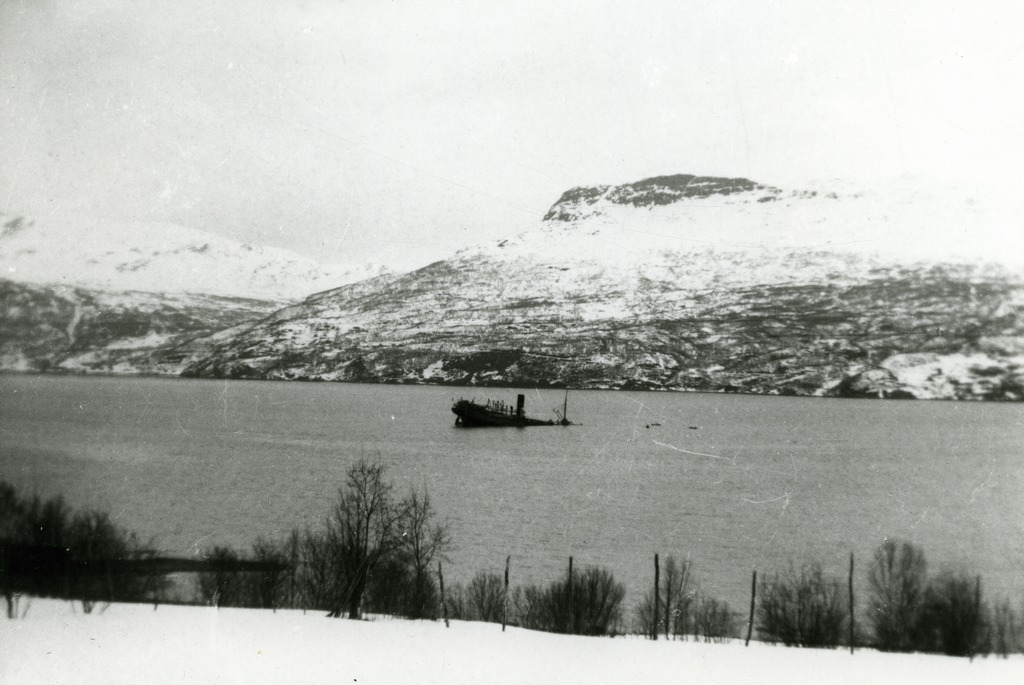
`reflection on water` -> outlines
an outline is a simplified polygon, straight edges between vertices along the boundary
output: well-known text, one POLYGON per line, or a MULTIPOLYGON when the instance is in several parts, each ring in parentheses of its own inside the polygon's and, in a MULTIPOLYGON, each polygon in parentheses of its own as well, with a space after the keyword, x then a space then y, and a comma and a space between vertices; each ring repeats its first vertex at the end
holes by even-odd
MULTIPOLYGON (((461 396, 515 401, 515 390, 333 384, 2 375, 0 379, 0 476, 27 493, 63 494, 72 506, 106 508, 122 524, 177 555, 223 543, 245 549, 257 535, 282 535, 295 526, 315 526, 328 513, 349 465, 360 457, 384 460, 399 492, 424 485, 452 528, 451 578, 466 581, 479 569, 500 570, 507 554, 513 555, 513 582, 540 582, 563 572, 569 554, 580 564, 604 564, 629 585, 633 603, 650 581, 653 552, 691 558, 701 586, 739 608, 746 603, 751 569, 766 574, 814 558, 833 574, 844 574, 851 550, 865 568, 872 550, 886 537, 909 539, 923 546, 933 569, 951 565, 982 574, 991 594, 1019 598, 1024 590, 1024 446, 1024 405, 1014 404, 861 401, 666 393, 570 392, 569 417, 582 425, 507 429, 455 429, 450 400, 461 396)), ((562 392, 527 390, 527 413, 546 418, 563 402, 562 392)))

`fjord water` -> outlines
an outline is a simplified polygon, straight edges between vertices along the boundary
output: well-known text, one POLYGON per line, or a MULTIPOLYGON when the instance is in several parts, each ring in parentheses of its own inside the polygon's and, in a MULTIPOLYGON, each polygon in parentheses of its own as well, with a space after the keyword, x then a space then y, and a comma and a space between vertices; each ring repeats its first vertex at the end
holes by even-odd
MULTIPOLYGON (((257 536, 281 537, 294 527, 319 526, 329 513, 349 466, 361 457, 383 460, 399 494, 425 486, 455 540, 446 576, 466 583, 479 570, 500 570, 511 554, 513 583, 545 581, 563 573, 570 554, 578 565, 603 564, 628 585, 631 606, 651 583, 654 552, 690 558, 699 587, 741 609, 748 600, 750 572, 771 573, 814 559, 829 573, 844 579, 851 551, 858 558, 857 583, 862 589, 871 551, 889 536, 923 545, 932 570, 947 568, 982 574, 987 595, 1019 601, 1024 594, 1024 404, 844 400, 677 393, 570 392, 568 417, 580 425, 513 429, 456 429, 450 405, 458 397, 514 401, 517 390, 313 383, 10 375, 0 377, 0 476, 26 494, 63 495, 73 508, 100 508, 168 553, 193 554, 221 543, 245 550, 257 536)), ((561 391, 525 390, 529 415, 549 418, 564 398, 561 391)))

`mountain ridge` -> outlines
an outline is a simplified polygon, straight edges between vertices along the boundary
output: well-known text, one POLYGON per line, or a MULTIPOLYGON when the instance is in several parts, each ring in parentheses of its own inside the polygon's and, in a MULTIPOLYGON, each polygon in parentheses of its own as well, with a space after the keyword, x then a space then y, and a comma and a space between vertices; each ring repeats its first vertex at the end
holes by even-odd
POLYGON ((23 217, 0 217, 0 276, 13 280, 41 285, 75 286, 95 290, 199 293, 227 297, 244 297, 285 302, 299 299, 310 293, 389 272, 381 265, 369 264, 356 268, 321 263, 286 250, 242 243, 203 231, 167 223, 133 224, 83 219, 66 224, 41 224, 23 217))
POLYGON ((229 329, 202 333, 148 350, 148 367, 198 377, 731 392, 817 396, 1024 400, 1024 277, 1007 263, 903 249, 934 230, 936 216, 957 231, 961 222, 1002 220, 974 201, 928 189, 874 199, 850 188, 787 190, 744 179, 678 174, 616 186, 581 186, 564 192, 534 230, 461 250, 450 257, 405 274, 387 274, 319 291, 229 329))
MULTIPOLYGON (((783 228, 749 209, 805 203, 843 203, 844 195, 782 190, 749 181, 684 175, 648 179, 631 190, 601 185, 592 193, 574 189, 562 194, 538 229, 489 244, 464 248, 449 259, 374 286, 344 287, 320 294, 274 314, 249 331, 208 348, 186 364, 185 375, 374 382, 690 390, 782 394, 1015 400, 1024 396, 1020 311, 1024 303, 1024 281, 1008 267, 987 262, 914 260, 841 246, 776 246, 697 238, 687 231, 695 223, 675 220, 693 204, 741 214, 725 218, 743 228, 754 220, 769 237, 783 228), (587 206, 586 215, 570 215, 573 203, 587 206), (766 194, 783 200, 761 203, 766 194)), ((721 223, 703 231, 724 230, 721 223)))

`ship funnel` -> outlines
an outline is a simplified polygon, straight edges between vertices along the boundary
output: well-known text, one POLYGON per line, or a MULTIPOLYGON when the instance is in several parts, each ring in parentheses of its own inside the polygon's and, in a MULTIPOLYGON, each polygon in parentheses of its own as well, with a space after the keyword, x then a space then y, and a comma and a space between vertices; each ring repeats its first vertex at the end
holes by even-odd
POLYGON ((523 394, 517 394, 517 402, 516 415, 519 417, 523 417, 524 413, 525 395, 523 394))

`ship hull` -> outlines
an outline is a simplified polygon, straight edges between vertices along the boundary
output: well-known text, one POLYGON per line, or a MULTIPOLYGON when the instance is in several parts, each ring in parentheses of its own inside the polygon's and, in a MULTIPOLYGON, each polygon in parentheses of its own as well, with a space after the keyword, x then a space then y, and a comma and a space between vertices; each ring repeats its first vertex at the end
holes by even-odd
POLYGON ((486 406, 465 400, 460 400, 452 406, 452 411, 456 416, 456 425, 464 427, 511 427, 544 426, 556 425, 554 421, 546 421, 529 418, 522 414, 498 411, 491 409, 486 406))

